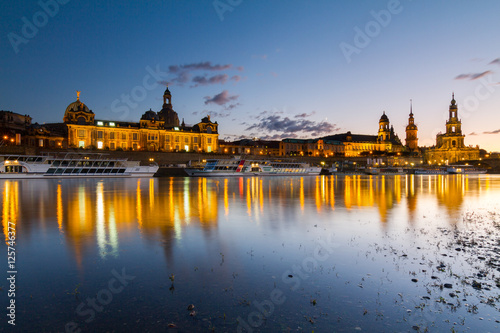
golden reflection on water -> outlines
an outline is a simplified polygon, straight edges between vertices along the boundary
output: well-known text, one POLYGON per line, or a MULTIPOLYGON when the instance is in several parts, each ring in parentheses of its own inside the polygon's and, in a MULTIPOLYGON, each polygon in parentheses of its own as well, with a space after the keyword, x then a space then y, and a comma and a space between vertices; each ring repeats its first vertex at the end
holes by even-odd
POLYGON ((182 179, 166 178, 110 180, 71 180, 65 181, 45 180, 36 182, 28 180, 8 180, 0 182, 2 190, 2 223, 4 234, 7 240, 9 221, 19 224, 18 230, 51 229, 50 221, 54 221, 53 227, 71 243, 79 262, 82 254, 90 248, 96 246, 102 258, 118 256, 121 236, 138 229, 146 238, 181 239, 185 228, 192 223, 206 233, 217 227, 220 218, 219 209, 231 224, 231 217, 239 216, 245 211, 250 220, 258 224, 264 222, 270 212, 280 214, 298 209, 297 213, 306 214, 312 209, 319 214, 330 214, 335 210, 343 209, 348 212, 374 207, 378 213, 379 221, 385 225, 392 210, 403 202, 410 222, 416 219, 416 212, 419 206, 432 204, 445 209, 450 219, 455 219, 461 215, 460 209, 466 198, 477 198, 493 189, 498 193, 500 178, 495 176, 438 175, 420 176, 411 175, 399 176, 330 176, 279 178, 261 178, 255 177, 226 179, 186 178, 182 179))
POLYGON ((19 221, 18 217, 19 215, 19 187, 17 182, 7 181, 4 184, 2 194, 2 223, 6 242, 10 241, 8 235, 9 227, 9 222, 10 222, 16 225, 11 225, 11 227, 15 227, 17 230, 17 224, 19 221))

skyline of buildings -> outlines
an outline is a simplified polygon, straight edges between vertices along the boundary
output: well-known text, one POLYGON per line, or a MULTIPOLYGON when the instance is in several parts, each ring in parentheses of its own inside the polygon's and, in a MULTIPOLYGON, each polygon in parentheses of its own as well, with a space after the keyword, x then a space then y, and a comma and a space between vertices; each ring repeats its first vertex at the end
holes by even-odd
POLYGON ((446 122, 446 133, 437 133, 435 145, 428 147, 418 147, 418 129, 416 125, 411 102, 408 123, 405 129, 406 138, 403 144, 385 112, 380 116, 377 135, 363 134, 353 134, 351 131, 308 139, 295 139, 271 140, 258 150, 247 146, 241 141, 231 142, 219 140, 218 123, 211 120, 209 116, 205 117, 198 123, 193 126, 186 126, 183 119, 180 124, 178 113, 173 109, 171 92, 167 86, 163 96, 163 105, 161 110, 156 112, 151 109, 143 114, 139 122, 129 122, 95 119, 95 114, 80 99, 80 91, 77 91, 77 100, 69 104, 65 111, 62 123, 40 124, 36 122, 32 124, 32 118, 28 115, 15 114, 11 111, 1 111, 2 144, 19 145, 41 148, 78 148, 104 150, 182 152, 218 152, 232 154, 259 154, 287 156, 296 156, 353 157, 386 154, 421 156, 425 162, 440 163, 453 163, 465 160, 478 160, 480 153, 479 146, 466 146, 461 128, 462 124, 458 112, 458 107, 453 93, 449 108, 449 118, 446 122))
POLYGON ((374 125, 384 109, 403 141, 403 129, 407 124, 409 99, 413 99, 413 110, 419 131, 418 143, 422 146, 435 145, 435 138, 449 114, 442 104, 448 102, 451 91, 455 92, 463 121, 462 131, 471 141, 490 151, 500 151, 499 77, 500 47, 491 42, 500 25, 496 17, 500 3, 488 0, 478 3, 399 1, 317 1, 310 3, 296 0, 269 3, 244 1, 220 15, 211 2, 188 2, 168 1, 131 4, 113 1, 102 4, 96 1, 85 3, 70 1, 53 9, 52 16, 35 0, 5 4, 0 13, 1 74, 4 79, 0 84, 1 109, 10 110, 52 123, 60 121, 60 110, 65 108, 75 89, 84 89, 84 100, 99 112, 99 118, 135 122, 150 108, 161 103, 166 84, 175 91, 177 109, 182 110, 185 122, 191 124, 208 115, 219 122, 221 138, 230 141, 241 139, 241 133, 267 140, 280 140, 286 138, 312 138, 355 130, 359 133, 372 133, 374 125), (75 18, 85 18, 86 24, 75 24, 75 18), (14 35, 20 43, 10 43, 14 35), (28 35, 30 23, 35 29, 28 35), (258 20, 259 26, 248 30, 258 20), (346 53, 346 44, 353 53, 346 53))

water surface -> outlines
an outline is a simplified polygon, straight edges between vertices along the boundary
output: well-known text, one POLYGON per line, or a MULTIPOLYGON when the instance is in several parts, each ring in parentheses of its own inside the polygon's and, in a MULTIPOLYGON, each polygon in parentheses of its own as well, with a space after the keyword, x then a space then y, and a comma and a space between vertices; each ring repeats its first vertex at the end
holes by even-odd
MULTIPOLYGON (((500 277, 498 207, 500 196, 500 177, 492 175, 408 175, 404 176, 343 176, 216 178, 13 180, 1 181, 3 230, 6 242, 2 245, 4 274, 8 272, 7 261, 8 222, 16 223, 16 327, 9 325, 4 313, 0 328, 23 332, 105 331, 239 332, 426 331, 498 331, 500 290, 495 281, 500 277), (483 288, 473 288, 473 281, 481 284, 483 288), (186 308, 194 304, 194 313, 186 308), (449 282, 453 288, 442 287, 449 282)), ((0 295, 0 305, 4 310, 8 304, 8 283, 4 281, 0 295)))

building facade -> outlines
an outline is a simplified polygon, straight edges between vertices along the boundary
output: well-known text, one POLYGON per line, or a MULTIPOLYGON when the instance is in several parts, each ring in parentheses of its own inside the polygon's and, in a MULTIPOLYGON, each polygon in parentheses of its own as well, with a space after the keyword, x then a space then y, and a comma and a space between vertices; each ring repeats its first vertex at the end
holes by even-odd
POLYGON ((67 142, 68 148, 92 148, 110 150, 140 150, 174 152, 184 151, 189 152, 213 152, 218 150, 218 122, 211 122, 209 115, 193 126, 186 126, 184 120, 180 125, 178 115, 173 109, 171 93, 167 87, 163 96, 163 108, 158 112, 150 110, 145 112, 138 123, 134 122, 126 122, 95 119, 95 115, 79 98, 79 93, 76 101, 70 104, 66 109, 63 119, 64 123, 67 127, 67 142))
POLYGON ((465 160, 474 160, 479 159, 479 147, 465 146, 464 140, 465 136, 462 132, 461 127, 461 121, 458 116, 458 108, 453 93, 449 109, 449 118, 446 122, 446 132, 437 134, 436 139, 436 145, 426 150, 425 154, 425 158, 428 163, 446 164, 459 162, 465 160))
POLYGON ((318 139, 285 139, 280 142, 279 147, 279 156, 320 156, 324 157, 339 156, 344 156, 344 145, 339 141, 320 138, 318 139))

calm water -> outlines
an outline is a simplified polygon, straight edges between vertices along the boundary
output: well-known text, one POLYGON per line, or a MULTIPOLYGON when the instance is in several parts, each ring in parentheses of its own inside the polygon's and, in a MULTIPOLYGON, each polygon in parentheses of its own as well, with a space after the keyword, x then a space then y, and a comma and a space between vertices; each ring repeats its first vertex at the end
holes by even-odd
MULTIPOLYGON (((500 274, 495 255, 500 253, 499 230, 500 177, 491 175, 428 176, 339 176, 213 179, 193 178, 42 180, 1 181, 3 232, 8 239, 8 221, 16 223, 16 327, 9 326, 7 314, 9 281, 1 282, 0 304, 3 309, 0 330, 26 332, 107 332, 205 332, 232 332, 433 331, 499 331, 499 289, 495 284, 500 274), (471 287, 473 280, 483 285, 481 289, 471 287), (443 287, 444 282, 452 284, 452 289, 443 287), (194 313, 186 308, 194 304, 194 313), (465 240, 475 241, 468 247, 465 240)), ((1 246, 4 276, 8 277, 7 244, 1 246)))

